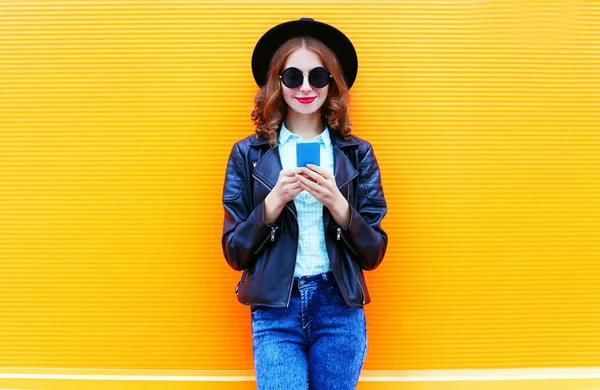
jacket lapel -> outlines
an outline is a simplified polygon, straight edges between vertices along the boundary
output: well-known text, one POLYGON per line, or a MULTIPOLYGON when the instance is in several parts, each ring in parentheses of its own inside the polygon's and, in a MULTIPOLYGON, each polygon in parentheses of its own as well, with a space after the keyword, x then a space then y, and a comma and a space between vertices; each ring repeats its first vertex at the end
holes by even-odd
MULTIPOLYGON (((361 144, 355 137, 351 136, 346 140, 336 131, 330 129, 330 137, 333 148, 334 172, 337 187, 340 188, 348 182, 358 175, 358 171, 340 148, 348 146, 361 144)), ((271 189, 276 185, 281 170, 283 169, 278 148, 269 148, 254 168, 254 175, 271 189)), ((255 138, 252 142, 252 146, 268 145, 268 139, 262 138, 255 138)))
MULTIPOLYGON (((281 170, 283 170, 278 148, 269 148, 254 168, 254 175, 266 185, 269 189, 273 189, 277 182, 281 170)), ((268 144, 268 139, 266 143, 268 144)))

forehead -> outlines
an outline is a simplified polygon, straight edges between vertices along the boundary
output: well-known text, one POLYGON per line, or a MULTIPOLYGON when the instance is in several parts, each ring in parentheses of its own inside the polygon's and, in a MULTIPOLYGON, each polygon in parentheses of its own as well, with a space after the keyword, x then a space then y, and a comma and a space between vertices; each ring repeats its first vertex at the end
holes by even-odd
POLYGON ((319 56, 314 52, 307 50, 303 48, 299 48, 289 55, 284 65, 284 68, 291 67, 295 67, 303 71, 308 71, 317 66, 324 66, 319 56))

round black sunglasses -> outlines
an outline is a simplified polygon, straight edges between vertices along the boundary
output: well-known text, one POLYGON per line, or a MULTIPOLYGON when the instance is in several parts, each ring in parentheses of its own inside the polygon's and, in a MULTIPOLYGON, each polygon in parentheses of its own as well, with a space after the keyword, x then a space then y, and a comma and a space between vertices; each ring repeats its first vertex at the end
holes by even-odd
MULTIPOLYGON (((308 80, 311 85, 316 88, 323 88, 328 84, 332 76, 326 68, 322 67, 314 67, 308 74, 308 80)), ((289 67, 283 71, 279 77, 287 88, 295 88, 303 84, 303 75, 301 71, 294 67, 289 67)))

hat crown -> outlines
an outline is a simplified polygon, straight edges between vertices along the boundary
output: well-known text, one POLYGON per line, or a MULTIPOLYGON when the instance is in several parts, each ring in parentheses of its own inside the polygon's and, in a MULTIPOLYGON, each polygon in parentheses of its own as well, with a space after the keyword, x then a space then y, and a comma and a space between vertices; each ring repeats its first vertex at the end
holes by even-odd
POLYGON ((349 38, 342 32, 333 26, 313 19, 308 17, 303 17, 298 19, 281 23, 273 27, 263 34, 255 46, 251 62, 253 75, 258 86, 261 87, 265 85, 270 64, 272 58, 279 46, 292 37, 303 36, 311 36, 319 40, 331 49, 339 60, 348 89, 352 87, 356 77, 358 68, 358 59, 355 48, 349 38))

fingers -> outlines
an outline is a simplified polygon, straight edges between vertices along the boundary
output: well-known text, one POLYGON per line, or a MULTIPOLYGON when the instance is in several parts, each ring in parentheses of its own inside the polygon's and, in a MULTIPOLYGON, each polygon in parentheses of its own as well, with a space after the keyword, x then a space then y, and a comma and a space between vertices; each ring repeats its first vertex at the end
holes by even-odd
POLYGON ((301 188, 301 186, 300 182, 293 182, 295 183, 291 183, 287 188, 293 190, 300 188, 301 188))
POLYGON ((302 168, 302 169, 301 173, 306 177, 311 178, 314 182, 319 183, 323 180, 323 176, 318 173, 307 168, 302 168))
POLYGON ((303 175, 297 175, 297 177, 299 181, 304 188, 309 188, 317 193, 320 192, 320 185, 315 182, 302 176, 303 175))
POLYGON ((316 185, 318 179, 319 180, 323 181, 323 177, 317 173, 305 167, 297 167, 293 168, 285 169, 280 171, 280 176, 278 182, 282 185, 289 189, 293 189, 300 188, 300 178, 303 178, 307 181, 316 185), (293 187, 289 186, 293 183, 293 187))
POLYGON ((298 180, 294 177, 290 178, 286 177, 280 181, 283 188, 287 190, 294 190, 300 187, 300 184, 298 180))
POLYGON ((283 184, 297 183, 298 181, 296 175, 292 175, 294 176, 287 176, 281 177, 279 181, 283 184))
POLYGON ((328 170, 322 167, 312 164, 306 164, 309 169, 309 171, 315 171, 321 175, 322 176, 329 180, 334 178, 333 174, 328 170))
POLYGON ((297 183, 290 184, 290 185, 286 187, 288 192, 293 194, 294 196, 294 197, 304 190, 299 182, 295 182, 297 183))
POLYGON ((295 174, 300 173, 301 173, 301 168, 299 167, 295 167, 293 168, 283 169, 280 173, 280 175, 291 177, 294 177, 295 174))

